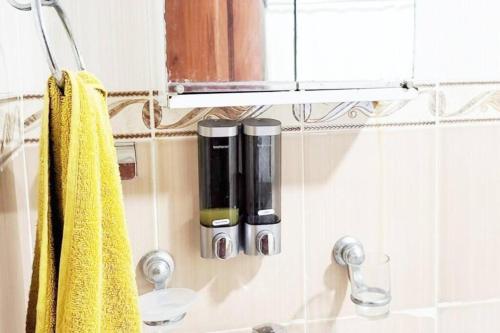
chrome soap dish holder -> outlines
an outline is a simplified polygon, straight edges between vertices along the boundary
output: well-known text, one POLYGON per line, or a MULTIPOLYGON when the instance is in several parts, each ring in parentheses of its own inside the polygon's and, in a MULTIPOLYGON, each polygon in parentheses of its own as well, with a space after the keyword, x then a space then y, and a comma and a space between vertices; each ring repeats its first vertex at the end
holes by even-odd
POLYGON ((196 294, 193 290, 184 288, 166 288, 166 283, 171 277, 174 271, 174 261, 170 254, 164 251, 157 250, 148 253, 141 258, 142 266, 142 271, 147 281, 151 282, 154 286, 154 290, 139 297, 139 305, 143 322, 149 326, 174 326, 184 319, 190 306, 196 301, 196 294))
POLYGON ((346 267, 351 287, 351 293, 350 297, 352 301, 356 306, 356 311, 358 315, 373 319, 386 317, 390 311, 391 294, 390 285, 390 259, 386 254, 365 252, 362 243, 356 239, 350 236, 346 236, 339 239, 335 244, 333 251, 333 257, 337 264, 346 267))

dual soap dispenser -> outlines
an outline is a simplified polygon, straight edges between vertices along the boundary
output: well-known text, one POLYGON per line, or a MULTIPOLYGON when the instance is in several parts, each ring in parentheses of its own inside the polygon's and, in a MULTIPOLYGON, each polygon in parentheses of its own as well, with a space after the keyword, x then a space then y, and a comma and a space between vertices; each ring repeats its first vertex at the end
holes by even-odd
POLYGON ((206 258, 228 259, 237 256, 241 248, 248 255, 273 255, 281 252, 280 218, 281 199, 281 124, 278 120, 249 118, 240 122, 216 119, 205 120, 198 122, 198 156, 200 200, 200 243, 201 257, 206 258))

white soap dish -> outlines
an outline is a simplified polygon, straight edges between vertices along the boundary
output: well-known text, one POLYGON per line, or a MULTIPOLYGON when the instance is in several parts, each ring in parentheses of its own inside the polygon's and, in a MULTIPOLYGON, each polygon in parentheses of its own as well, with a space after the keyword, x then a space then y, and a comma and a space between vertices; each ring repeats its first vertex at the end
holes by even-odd
POLYGON ((179 322, 185 317, 189 307, 193 304, 196 299, 196 294, 193 290, 181 288, 166 288, 168 289, 155 290, 139 297, 139 303, 142 319, 145 324, 151 326, 161 326, 173 324, 179 322))
POLYGON ((172 257, 167 253, 163 251, 152 251, 144 256, 141 260, 142 264, 143 272, 147 280, 154 284, 155 290, 140 296, 139 299, 139 304, 142 320, 147 326, 171 326, 181 321, 186 315, 189 308, 196 299, 196 294, 193 290, 182 288, 166 288, 166 282, 171 276, 174 270, 174 262, 172 257))

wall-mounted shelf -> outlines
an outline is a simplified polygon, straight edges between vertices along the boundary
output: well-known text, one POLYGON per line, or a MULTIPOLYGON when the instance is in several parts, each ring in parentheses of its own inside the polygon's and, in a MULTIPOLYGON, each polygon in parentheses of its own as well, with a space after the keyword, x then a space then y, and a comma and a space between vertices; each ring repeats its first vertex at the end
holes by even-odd
POLYGON ((188 94, 177 94, 168 96, 169 107, 174 109, 183 108, 208 107, 240 106, 261 105, 307 104, 318 103, 334 103, 356 101, 406 100, 411 99, 417 96, 418 90, 412 87, 386 87, 382 88, 361 88, 318 90, 286 91, 256 92, 212 93, 188 94))

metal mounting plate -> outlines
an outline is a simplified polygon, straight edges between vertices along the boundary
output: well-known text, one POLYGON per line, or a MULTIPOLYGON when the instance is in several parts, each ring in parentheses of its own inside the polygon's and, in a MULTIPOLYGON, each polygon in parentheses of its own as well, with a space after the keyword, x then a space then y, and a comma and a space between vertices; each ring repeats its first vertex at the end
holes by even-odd
POLYGON ((348 264, 345 260, 344 256, 345 250, 353 246, 358 246, 362 249, 363 247, 360 241, 359 241, 353 237, 349 236, 345 236, 336 241, 333 251, 333 256, 335 260, 338 264, 342 266, 346 266, 348 264))

